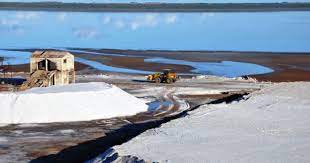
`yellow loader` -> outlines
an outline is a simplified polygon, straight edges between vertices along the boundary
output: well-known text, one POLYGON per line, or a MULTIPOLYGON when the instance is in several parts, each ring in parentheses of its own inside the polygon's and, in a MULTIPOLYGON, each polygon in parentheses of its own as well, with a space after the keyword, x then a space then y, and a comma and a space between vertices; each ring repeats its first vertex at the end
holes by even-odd
POLYGON ((166 83, 168 84, 176 82, 179 78, 179 77, 175 72, 170 69, 164 69, 161 73, 157 73, 149 75, 148 75, 147 79, 148 81, 152 81, 156 83, 166 83))

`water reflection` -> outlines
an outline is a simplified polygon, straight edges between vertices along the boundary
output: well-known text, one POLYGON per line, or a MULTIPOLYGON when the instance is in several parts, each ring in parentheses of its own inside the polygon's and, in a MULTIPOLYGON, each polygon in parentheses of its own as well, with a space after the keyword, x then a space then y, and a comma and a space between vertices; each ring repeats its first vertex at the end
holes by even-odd
POLYGON ((68 47, 134 49, 159 49, 182 50, 231 50, 254 51, 283 51, 310 52, 310 32, 307 31, 310 27, 310 12, 279 12, 271 13, 267 12, 259 13, 82 13, 60 12, 31 12, 9 11, 0 11, 0 48, 49 48, 68 47))

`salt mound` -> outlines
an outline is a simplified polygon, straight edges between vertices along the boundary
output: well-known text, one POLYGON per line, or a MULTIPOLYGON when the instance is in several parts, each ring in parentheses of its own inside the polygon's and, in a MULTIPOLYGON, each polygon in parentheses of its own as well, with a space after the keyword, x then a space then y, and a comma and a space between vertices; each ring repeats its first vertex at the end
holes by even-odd
POLYGON ((63 86, 55 86, 44 88, 34 88, 23 92, 15 93, 0 93, 0 123, 12 124, 21 123, 42 123, 57 122, 80 121, 108 118, 119 116, 133 115, 139 112, 147 111, 147 105, 142 101, 115 86, 104 83, 84 83, 82 84, 74 84, 63 86))

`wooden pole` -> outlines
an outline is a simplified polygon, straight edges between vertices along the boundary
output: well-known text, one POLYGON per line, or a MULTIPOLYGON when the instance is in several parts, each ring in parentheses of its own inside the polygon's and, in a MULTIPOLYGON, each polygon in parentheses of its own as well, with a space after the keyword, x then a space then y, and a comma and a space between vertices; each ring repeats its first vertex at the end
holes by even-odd
POLYGON ((48 71, 48 65, 47 58, 45 58, 45 70, 48 71))

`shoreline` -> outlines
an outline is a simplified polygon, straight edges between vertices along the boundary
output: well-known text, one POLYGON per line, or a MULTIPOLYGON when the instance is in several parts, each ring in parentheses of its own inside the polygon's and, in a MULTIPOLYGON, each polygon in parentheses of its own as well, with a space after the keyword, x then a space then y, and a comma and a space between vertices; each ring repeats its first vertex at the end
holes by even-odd
MULTIPOLYGON (((310 53, 306 53, 268 52, 251 52, 229 51, 188 51, 154 50, 132 50, 110 49, 88 49, 68 48, 68 51, 81 58, 102 63, 109 66, 148 71, 160 71, 166 68, 174 69, 178 73, 192 73, 191 71, 193 67, 185 65, 179 65, 158 63, 144 62, 144 59, 158 57, 197 62, 214 62, 229 61, 251 63, 264 66, 275 70, 272 73, 247 75, 255 78, 259 81, 286 82, 291 81, 310 81, 310 53), (99 54, 115 54, 126 55, 124 56, 119 56, 97 55, 99 54), (83 50, 80 52, 74 52, 74 50, 83 50), (84 54, 82 51, 88 52, 84 54)), ((9 49, 12 51, 26 51, 31 52, 37 50, 43 50, 41 49, 9 49)))
POLYGON ((11 10, 34 11, 55 11, 78 12, 269 12, 292 11, 310 11, 310 3, 93 3, 72 3, 50 2, 0 2, 0 10, 11 10))

